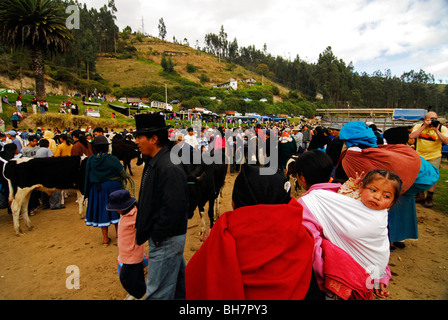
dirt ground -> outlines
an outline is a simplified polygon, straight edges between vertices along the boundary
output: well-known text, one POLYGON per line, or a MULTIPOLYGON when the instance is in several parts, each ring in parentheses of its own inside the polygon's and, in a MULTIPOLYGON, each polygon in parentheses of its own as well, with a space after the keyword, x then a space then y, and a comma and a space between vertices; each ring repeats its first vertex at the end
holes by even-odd
MULTIPOLYGON (((36 215, 30 218, 35 228, 29 232, 21 219, 21 228, 26 233, 18 238, 13 231, 12 218, 5 209, 0 209, 0 241, 2 245, 0 252, 0 300, 123 300, 126 294, 119 281, 116 264, 117 252, 115 227, 108 230, 112 241, 108 248, 102 247, 102 237, 100 229, 86 226, 78 214, 75 192, 72 191, 66 202, 66 208, 59 210, 39 210, 36 215), (74 268, 79 271, 79 288, 73 288, 74 268)), ((393 276, 389 289, 392 295, 386 300, 448 300, 448 214, 439 212, 418 205, 419 240, 406 240, 406 249, 397 249, 391 253, 390 266, 393 276)), ((189 222, 184 256, 187 262, 201 246, 199 233, 201 225, 198 212, 189 222)), ((228 173, 220 205, 220 213, 231 210, 231 194, 235 177, 228 173)), ((137 167, 134 162, 133 167, 136 190, 139 190, 140 180, 143 167, 137 167)))

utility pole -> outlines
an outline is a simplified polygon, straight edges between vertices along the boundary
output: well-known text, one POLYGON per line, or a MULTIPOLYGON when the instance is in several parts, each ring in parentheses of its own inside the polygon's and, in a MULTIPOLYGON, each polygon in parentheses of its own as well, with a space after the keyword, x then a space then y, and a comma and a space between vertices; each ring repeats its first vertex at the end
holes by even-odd
POLYGON ((165 109, 167 106, 167 85, 165 82, 165 103, 166 101, 165 109))
POLYGON ((144 19, 142 15, 142 35, 144 36, 145 35, 144 30, 144 19))
POLYGON ((20 67, 20 93, 24 92, 23 91, 23 76, 22 67, 20 67))

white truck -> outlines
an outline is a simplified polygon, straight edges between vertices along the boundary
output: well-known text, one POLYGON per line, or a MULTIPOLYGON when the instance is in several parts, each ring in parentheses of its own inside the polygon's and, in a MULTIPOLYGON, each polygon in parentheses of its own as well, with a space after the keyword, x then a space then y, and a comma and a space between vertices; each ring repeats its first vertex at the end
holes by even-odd
POLYGON ((156 108, 163 109, 169 111, 173 111, 173 107, 169 104, 164 102, 157 101, 153 101, 151 102, 151 106, 152 108, 156 108))

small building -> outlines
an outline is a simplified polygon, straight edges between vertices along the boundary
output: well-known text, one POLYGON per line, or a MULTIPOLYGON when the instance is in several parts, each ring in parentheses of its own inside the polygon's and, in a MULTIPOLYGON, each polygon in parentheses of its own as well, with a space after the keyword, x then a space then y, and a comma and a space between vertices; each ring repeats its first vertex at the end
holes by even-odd
POLYGON ((213 87, 227 90, 229 89, 236 90, 238 89, 238 82, 235 80, 232 79, 228 82, 216 85, 213 87))

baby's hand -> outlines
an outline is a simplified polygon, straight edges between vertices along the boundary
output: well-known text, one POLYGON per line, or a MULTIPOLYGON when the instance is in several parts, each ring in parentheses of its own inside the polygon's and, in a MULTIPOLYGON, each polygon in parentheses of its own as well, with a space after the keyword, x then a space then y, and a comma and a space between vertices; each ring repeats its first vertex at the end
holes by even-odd
POLYGON ((390 295, 390 292, 386 290, 386 286, 387 287, 385 284, 381 283, 379 289, 374 289, 374 292, 377 297, 385 299, 386 298, 390 295))
POLYGON ((364 179, 365 173, 363 170, 360 175, 357 171, 355 174, 355 177, 354 182, 357 186, 358 185, 362 182, 363 177, 364 179))

